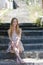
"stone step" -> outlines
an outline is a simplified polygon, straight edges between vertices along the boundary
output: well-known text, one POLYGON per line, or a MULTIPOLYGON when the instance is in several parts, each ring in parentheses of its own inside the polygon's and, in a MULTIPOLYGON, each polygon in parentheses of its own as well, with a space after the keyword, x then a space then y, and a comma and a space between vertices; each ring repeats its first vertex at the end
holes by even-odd
POLYGON ((30 30, 29 29, 21 31, 25 33, 28 32, 26 33, 31 32, 35 32, 40 33, 38 32, 43 32, 43 30, 30 30))
MULTIPOLYGON (((26 43, 22 45, 27 46, 34 46, 43 45, 43 43, 35 43, 31 44, 33 43, 29 44, 31 43, 28 44, 26 43)), ((3 43, 5 44, 0 43, 0 47, 6 47, 7 46, 8 48, 9 44, 7 44, 3 43)))
POLYGON ((43 52, 43 45, 32 45, 30 46, 24 46, 25 51, 32 51, 32 50, 36 51, 39 50, 37 51, 42 50, 43 52))
POLYGON ((21 39, 24 40, 31 40, 29 39, 34 40, 38 40, 36 39, 40 40, 38 39, 43 39, 43 36, 28 36, 24 35, 24 37, 23 35, 21 39))
MULTIPOLYGON (((43 29, 42 27, 40 27, 33 23, 19 23, 19 26, 23 29, 27 30, 28 29, 32 29, 36 30, 37 29, 38 30, 39 28, 39 30, 42 29, 43 29)), ((1 23, 0 26, 0 30, 8 30, 10 26, 10 23, 1 23)))
MULTIPOLYGON (((21 29, 24 30, 43 30, 43 28, 41 27, 31 27, 27 26, 29 27, 24 27, 20 26, 21 29)), ((0 27, 0 30, 8 30, 10 28, 7 26, 5 27, 0 27)))
MULTIPOLYGON (((0 51, 0 59, 11 59, 9 60, 14 59, 14 60, 18 57, 14 54, 16 53, 7 52, 6 50, 2 51, 4 50, 0 51)), ((20 55, 22 59, 23 57, 22 53, 21 55, 20 55)))
POLYGON ((0 65, 19 65, 21 64, 16 64, 18 63, 14 60, 8 59, 3 60, 5 59, 1 60, 0 61, 0 65))
MULTIPOLYGON (((31 30, 33 29, 28 29, 26 30, 22 30, 22 32, 43 32, 43 29, 41 30, 42 29, 38 30, 40 29, 36 30, 38 29, 34 30, 35 29, 31 30)), ((0 32, 8 32, 8 30, 2 29, 0 29, 0 32)))
MULTIPOLYGON (((8 52, 10 53, 5 52, 7 53, 3 52, 0 52, 0 60, 4 60, 2 59, 6 60, 5 59, 11 60, 15 60, 16 59, 16 55, 13 53, 8 52)), ((28 55, 26 51, 25 53, 24 51, 25 57, 32 58, 36 58, 37 57, 35 51, 33 54, 32 52, 30 53, 29 51, 28 55)), ((42 55, 42 57, 43 57, 43 56, 42 55)))
MULTIPOLYGON (((34 42, 34 43, 39 41, 40 42, 38 43, 43 42, 43 36, 22 36, 21 41, 24 42, 29 43, 27 42, 31 43, 29 42, 34 42)), ((4 44, 8 43, 7 44, 10 42, 9 37, 5 36, 0 36, 0 43, 3 43, 1 44, 6 43, 4 44)))
POLYGON ((42 60, 40 59, 36 60, 38 59, 27 58, 25 59, 23 59, 25 63, 21 63, 19 64, 13 60, 7 60, 9 59, 4 60, 0 60, 0 65, 43 65, 43 58, 42 60))
POLYGON ((23 33, 21 33, 27 36, 42 36, 43 34, 43 30, 23 30, 23 33))
POLYGON ((43 39, 38 39, 40 40, 36 39, 32 39, 28 40, 22 40, 23 44, 26 44, 24 43, 28 44, 31 43, 29 44, 33 43, 31 44, 35 43, 33 44, 38 43, 43 43, 43 39))
MULTIPOLYGON (((42 36, 43 34, 43 30, 23 30, 22 33, 22 35, 33 36, 39 36, 37 35, 42 36)), ((8 36, 8 30, 0 30, 0 36, 5 35, 3 36, 8 36)))
POLYGON ((8 52, 8 54, 6 51, 2 52, 4 51, 0 51, 0 59, 10 59, 8 60, 13 59, 13 61, 16 57, 17 56, 13 53, 8 52))
POLYGON ((21 27, 23 31, 24 30, 43 30, 43 28, 41 27, 21 27))
MULTIPOLYGON (((33 39, 31 38, 35 39, 33 38, 41 39, 42 38, 43 40, 43 36, 40 35, 36 36, 29 36, 28 34, 28 36, 24 34, 22 34, 21 38, 24 39, 22 38, 27 39, 27 38, 30 39, 30 38, 33 39)), ((9 41, 9 36, 0 35, 0 39, 8 39, 9 41)))
MULTIPOLYGON (((36 38, 31 39, 33 38, 28 39, 24 38, 21 40, 23 43, 24 44, 28 44, 29 42, 29 44, 33 43, 31 44, 35 43, 33 44, 39 43, 37 44, 42 43, 43 43, 43 38, 38 38, 40 39, 36 38)), ((5 39, 0 39, 0 44, 9 44, 9 40, 5 39)))
MULTIPOLYGON (((30 36, 22 35, 22 37, 20 38, 24 39, 22 38, 27 39, 27 38, 29 39, 32 38, 30 39, 35 39, 33 38, 38 39, 43 39, 43 36, 30 36)), ((10 37, 6 36, 2 35, 4 36, 0 36, 0 39, 5 39, 9 40, 9 38, 10 37)))
MULTIPOLYGON (((36 43, 32 44, 33 43, 29 44, 24 44, 26 43, 23 44, 25 51, 28 50, 28 51, 31 50, 43 50, 43 43, 39 43, 38 45, 38 43, 34 44, 36 43)), ((8 44, 0 44, 0 51, 3 50, 7 50, 8 48, 8 44)))
MULTIPOLYGON (((26 29, 28 30, 23 30, 21 31, 25 33, 32 32, 39 32, 37 33, 42 32, 43 32, 43 30, 32 30, 26 29)), ((8 32, 8 30, 2 30, 4 29, 0 30, 0 32, 8 32)))
MULTIPOLYGON (((37 51, 39 50, 35 51, 24 51, 25 58, 33 58, 36 59, 34 58, 39 59, 43 59, 43 51, 41 50, 37 51)), ((15 60, 16 59, 16 55, 13 53, 8 52, 8 53, 5 51, 0 51, 0 60, 15 60)), ((22 57, 22 59, 23 59, 23 58, 22 57)))
POLYGON ((31 57, 30 58, 42 59, 43 59, 43 50, 39 50, 35 51, 34 50, 32 51, 25 51, 24 53, 27 58, 31 57))
MULTIPOLYGON (((33 43, 31 44, 35 43, 33 44, 39 43, 37 44, 42 43, 43 43, 43 37, 37 38, 38 37, 34 38, 30 38, 26 37, 26 39, 24 36, 22 39, 21 37, 21 42, 22 40, 23 44, 28 44, 28 43, 30 44, 33 43)), ((5 38, 7 37, 3 38, 0 38, 0 44, 9 44, 10 40, 8 39, 5 38)))
MULTIPOLYGON (((21 29, 22 28, 24 30, 28 30, 26 29, 33 30, 43 30, 43 27, 32 26, 31 24, 31 26, 29 25, 26 26, 21 24, 19 25, 21 29)), ((3 25, 5 24, 1 25, 0 23, 0 30, 8 30, 10 26, 9 24, 7 25, 8 24, 3 25)))

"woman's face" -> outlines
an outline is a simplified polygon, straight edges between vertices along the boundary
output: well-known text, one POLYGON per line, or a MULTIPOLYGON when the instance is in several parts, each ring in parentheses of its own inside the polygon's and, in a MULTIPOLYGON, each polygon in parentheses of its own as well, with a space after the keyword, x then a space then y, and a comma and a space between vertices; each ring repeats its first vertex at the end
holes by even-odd
POLYGON ((13 22, 13 27, 15 28, 17 25, 17 20, 15 18, 13 22))

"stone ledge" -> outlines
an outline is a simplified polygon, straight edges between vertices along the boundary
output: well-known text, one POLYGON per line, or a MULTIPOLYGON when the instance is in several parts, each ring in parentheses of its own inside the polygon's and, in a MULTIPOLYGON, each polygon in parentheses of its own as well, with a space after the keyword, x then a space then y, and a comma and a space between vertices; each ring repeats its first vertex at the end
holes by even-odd
POLYGON ((31 59, 27 58, 25 59, 23 59, 25 63, 19 64, 17 64, 17 62, 13 60, 7 60, 9 59, 4 60, 0 60, 0 65, 43 65, 43 58, 42 60, 40 59, 35 59, 29 58, 31 59))

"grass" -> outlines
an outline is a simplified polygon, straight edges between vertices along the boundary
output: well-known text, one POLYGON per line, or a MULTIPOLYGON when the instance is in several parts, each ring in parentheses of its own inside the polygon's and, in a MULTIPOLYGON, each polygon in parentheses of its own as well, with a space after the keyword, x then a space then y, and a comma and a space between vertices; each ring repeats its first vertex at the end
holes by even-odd
POLYGON ((43 15, 42 12, 42 8, 37 4, 38 5, 33 5, 27 6, 29 13, 29 17, 30 21, 31 21, 35 22, 38 17, 43 15))

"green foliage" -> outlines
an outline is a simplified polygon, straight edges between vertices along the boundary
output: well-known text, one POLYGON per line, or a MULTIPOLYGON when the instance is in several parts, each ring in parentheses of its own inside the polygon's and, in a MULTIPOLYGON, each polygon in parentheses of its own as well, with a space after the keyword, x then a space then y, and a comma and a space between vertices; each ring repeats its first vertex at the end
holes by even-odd
POLYGON ((41 18, 37 18, 36 20, 36 24, 37 26, 41 26, 41 18))
POLYGON ((29 5, 28 0, 26 0, 26 4, 29 5))
POLYGON ((30 21, 34 21, 34 24, 35 22, 38 17, 39 16, 43 16, 42 10, 41 5, 40 7, 37 3, 37 5, 31 5, 27 6, 27 8, 29 12, 29 17, 30 21))
POLYGON ((0 18, 0 24, 2 20, 0 18))
POLYGON ((7 1, 12 2, 14 0, 9 0, 7 1))

